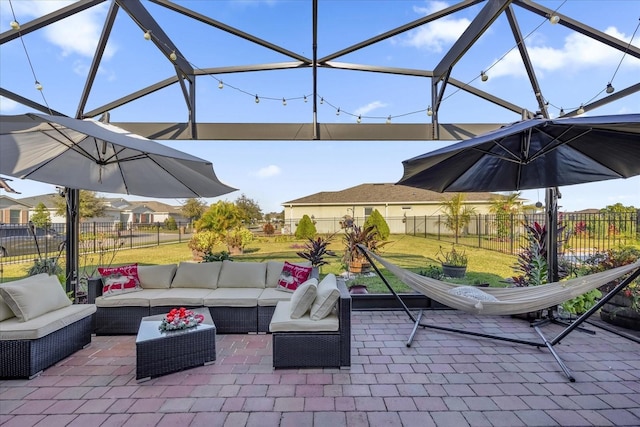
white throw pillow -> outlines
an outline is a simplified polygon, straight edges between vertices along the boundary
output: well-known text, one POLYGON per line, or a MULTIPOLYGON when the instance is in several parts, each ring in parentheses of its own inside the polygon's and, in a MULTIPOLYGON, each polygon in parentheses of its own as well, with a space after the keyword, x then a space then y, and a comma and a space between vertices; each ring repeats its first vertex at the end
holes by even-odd
POLYGON ((293 319, 299 319, 309 311, 316 297, 318 281, 314 278, 311 278, 300 285, 293 293, 291 297, 290 317, 293 319))
POLYGON ((198 263, 186 262, 180 262, 175 275, 171 284, 171 288, 197 288, 216 289, 219 273, 223 262, 217 262, 198 263))
POLYGON ((71 305, 71 302, 67 296, 57 276, 49 276, 46 272, 23 279, 6 283, 0 285, 0 294, 5 302, 20 321, 25 322, 46 313, 71 305))
POLYGON ((470 286, 459 286, 449 290, 448 293, 452 295, 461 296, 473 299, 480 301, 487 301, 494 302, 499 301, 496 297, 483 291, 476 287, 470 286))
POLYGON ((310 320, 320 320, 326 317, 331 313, 337 302, 340 296, 340 292, 337 286, 336 277, 335 275, 330 273, 326 275, 318 285, 317 290, 316 298, 311 308, 310 315, 310 320))

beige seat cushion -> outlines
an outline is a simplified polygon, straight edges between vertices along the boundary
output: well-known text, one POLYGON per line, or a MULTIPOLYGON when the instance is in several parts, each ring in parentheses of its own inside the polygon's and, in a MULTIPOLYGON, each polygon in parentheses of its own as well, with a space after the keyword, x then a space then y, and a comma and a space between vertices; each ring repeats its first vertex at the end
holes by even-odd
POLYGON ((171 285, 172 288, 195 288, 216 289, 219 275, 222 266, 222 262, 195 263, 191 262, 181 262, 178 267, 172 282, 171 285))
POLYGON ((298 319, 291 319, 290 315, 291 305, 290 301, 278 302, 271 321, 269 327, 270 332, 334 332, 339 330, 339 321, 337 315, 333 313, 318 321, 311 320, 309 314, 307 314, 298 319))
MULTIPOLYGON (((285 264, 284 261, 267 261, 267 265, 266 288, 277 288, 278 284, 282 270, 285 264)), ((311 261, 302 261, 300 262, 293 262, 292 264, 301 266, 306 267, 311 267, 311 261)))
POLYGON ((96 306, 92 304, 74 304, 44 314, 26 322, 22 322, 16 317, 11 318, 3 321, 0 330, 0 340, 29 340, 38 339, 65 327, 93 314, 96 310, 96 306))
POLYGON ((261 293, 265 289, 259 288, 219 288, 212 291, 203 299, 204 306, 211 307, 218 307, 222 306, 231 307, 256 307, 261 293))
POLYGON ((266 263, 258 262, 236 262, 224 259, 218 280, 218 288, 265 288, 266 274, 266 263))
POLYGON ((258 306, 273 307, 280 301, 290 301, 292 294, 293 293, 283 292, 275 288, 265 288, 260 295, 258 302, 258 306))
POLYGON ((311 320, 318 321, 329 315, 333 310, 340 296, 340 292, 337 286, 336 278, 334 274, 327 274, 318 285, 316 298, 310 310, 310 316, 311 320))
POLYGON ((177 268, 177 264, 163 264, 165 265, 138 266, 138 276, 140 280, 140 284, 143 289, 169 289, 175 274, 177 268))
POLYGON ((318 282, 316 278, 311 278, 300 285, 292 294, 290 308, 290 317, 293 319, 300 319, 304 314, 308 313, 316 297, 317 287, 318 282))
POLYGON ((143 307, 150 307, 150 300, 158 296, 167 291, 166 289, 144 289, 141 291, 107 297, 98 297, 95 301, 96 306, 101 307, 124 307, 128 306, 143 307))
POLYGON ((0 295, 11 310, 20 321, 27 321, 49 312, 71 305, 71 302, 67 296, 57 276, 41 273, 27 278, 2 284, 0 284, 0 295))
POLYGON ((174 307, 189 306, 203 306, 204 299, 211 291, 211 289, 197 288, 174 288, 163 291, 161 294, 151 297, 149 300, 151 307, 162 306, 170 306, 174 307))

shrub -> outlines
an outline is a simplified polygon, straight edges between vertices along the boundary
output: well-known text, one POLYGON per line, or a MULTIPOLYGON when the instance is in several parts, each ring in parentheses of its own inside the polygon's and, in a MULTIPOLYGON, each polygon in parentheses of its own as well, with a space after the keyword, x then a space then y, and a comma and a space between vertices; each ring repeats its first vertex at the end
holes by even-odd
POLYGON ((166 229, 169 230, 177 230, 177 225, 176 221, 173 217, 169 217, 164 221, 166 229))
POLYGON ((275 232, 275 228, 272 223, 267 223, 263 225, 262 229, 265 235, 273 235, 275 232))
POLYGON ((295 237, 298 239, 313 239, 317 232, 316 228, 309 216, 305 214, 299 222, 295 232, 295 237))
POLYGON ((385 241, 389 239, 390 233, 390 229, 386 221, 376 208, 371 214, 366 220, 364 224, 365 228, 369 226, 374 226, 376 229, 380 240, 385 241))

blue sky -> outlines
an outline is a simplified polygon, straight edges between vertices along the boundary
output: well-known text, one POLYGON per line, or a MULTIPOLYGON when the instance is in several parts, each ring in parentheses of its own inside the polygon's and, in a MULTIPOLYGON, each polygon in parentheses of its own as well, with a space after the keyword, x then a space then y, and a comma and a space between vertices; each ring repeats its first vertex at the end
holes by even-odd
MULTIPOLYGON (((248 141, 161 141, 168 145, 211 161, 220 180, 240 190, 221 197, 233 201, 242 194, 257 201, 265 212, 280 211, 283 202, 323 191, 336 191, 363 183, 398 181, 402 175, 402 161, 452 142, 248 141)), ((524 36, 552 117, 603 97, 607 82, 620 90, 640 81, 640 61, 514 6, 524 36)), ((312 102, 304 103, 301 96, 312 94, 310 69, 231 74, 198 80, 197 119, 202 122, 311 122, 312 102), (255 93, 263 99, 258 105, 254 102, 255 93), (218 89, 218 79, 224 80, 224 89, 218 89)), ((318 94, 327 101, 317 108, 320 123, 354 123, 359 114, 369 123, 383 123, 389 115, 396 123, 428 123, 424 112, 430 100, 429 79, 337 70, 319 70, 318 94)), ((45 87, 42 92, 49 107, 74 117, 109 1, 23 38, 37 80, 45 87)), ((319 58, 419 18, 454 3, 435 1, 409 1, 319 0, 319 58)), ((123 12, 119 14, 86 111, 171 76, 175 69, 123 12)), ((235 1, 180 1, 176 3, 311 58, 310 1, 235 1)), ((536 103, 505 18, 501 17, 454 68, 451 76, 535 112, 536 103), (485 69, 490 79, 483 83, 478 77, 485 69)), ((480 5, 342 57, 337 61, 432 70, 477 13, 480 5)), ((289 61, 286 57, 177 15, 143 0, 144 4, 195 67, 202 68, 289 61)), ((622 40, 629 41, 640 23, 640 2, 632 0, 539 1, 543 5, 622 40)), ((561 210, 600 208, 617 202, 640 207, 640 178, 562 187, 561 210)), ((176 85, 111 112, 112 122, 145 121, 185 122, 187 115, 181 90, 176 85)), ((440 111, 440 123, 507 123, 519 120, 519 116, 449 86, 440 111)), ((21 95, 43 102, 34 89, 34 77, 20 39, 0 46, 0 86, 21 95)), ((14 0, 12 4, 18 22, 27 22, 59 8, 70 2, 14 0)), ((640 113, 639 92, 586 114, 594 115, 640 113)), ((54 186, 16 179, 10 184, 25 197, 54 191, 54 186)), ((0 32, 8 31, 13 17, 8 0, 0 0, 0 32)), ((22 114, 30 109, 0 97, 1 114, 22 114)), ((543 189, 522 192, 531 202, 544 201, 543 189)), ((640 47, 640 34, 636 32, 632 43, 640 47)), ((177 205, 183 200, 164 200, 177 205)))

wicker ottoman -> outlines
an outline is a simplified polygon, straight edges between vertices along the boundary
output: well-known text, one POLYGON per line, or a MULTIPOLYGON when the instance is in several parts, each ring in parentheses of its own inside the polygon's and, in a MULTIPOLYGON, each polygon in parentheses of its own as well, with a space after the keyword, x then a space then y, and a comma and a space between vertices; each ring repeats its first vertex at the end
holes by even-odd
POLYGON ((136 380, 143 380, 210 363, 216 360, 215 342, 216 338, 216 327, 207 308, 192 310, 204 316, 204 321, 195 327, 182 330, 164 332, 159 330, 159 326, 165 314, 143 317, 139 329, 136 339, 136 380))

